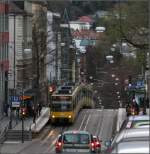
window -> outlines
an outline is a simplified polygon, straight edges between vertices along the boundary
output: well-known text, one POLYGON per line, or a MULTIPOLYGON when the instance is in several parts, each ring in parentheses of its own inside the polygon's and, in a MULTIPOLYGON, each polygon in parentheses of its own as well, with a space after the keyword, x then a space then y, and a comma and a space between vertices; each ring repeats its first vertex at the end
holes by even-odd
POLYGON ((62 103, 56 103, 56 102, 52 104, 52 111, 56 111, 59 112, 64 111, 62 112, 67 111, 72 111, 72 104, 70 103, 71 104, 67 103, 60 102, 62 103))
POLYGON ((87 134, 65 134, 63 138, 64 144, 89 144, 90 142, 89 135, 87 134))

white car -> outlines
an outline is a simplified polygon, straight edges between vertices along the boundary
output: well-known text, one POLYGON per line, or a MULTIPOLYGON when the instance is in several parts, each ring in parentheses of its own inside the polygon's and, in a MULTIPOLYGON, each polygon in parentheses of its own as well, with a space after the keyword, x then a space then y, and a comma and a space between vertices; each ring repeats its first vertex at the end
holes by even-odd
POLYGON ((115 146, 113 147, 111 152, 109 153, 112 154, 133 154, 131 153, 138 154, 149 154, 149 149, 150 151, 149 146, 149 140, 146 140, 144 137, 143 140, 139 140, 135 141, 131 140, 133 141, 126 141, 128 140, 119 143, 115 146))
POLYGON ((150 132, 149 133, 149 128, 135 129, 137 128, 132 128, 130 129, 125 129, 118 133, 116 135, 113 140, 106 143, 107 149, 107 151, 110 151, 108 152, 112 151, 113 148, 117 146, 116 145, 126 140, 130 140, 130 141, 134 140, 132 141, 137 141, 142 138, 149 138, 150 132))

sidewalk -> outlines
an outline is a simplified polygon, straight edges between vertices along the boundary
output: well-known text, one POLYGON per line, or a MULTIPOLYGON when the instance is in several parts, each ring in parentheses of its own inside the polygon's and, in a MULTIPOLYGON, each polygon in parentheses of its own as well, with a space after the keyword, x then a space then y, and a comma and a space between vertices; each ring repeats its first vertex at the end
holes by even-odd
MULTIPOLYGON (((37 117, 35 122, 36 124, 36 131, 39 132, 46 124, 48 122, 50 113, 49 112, 49 108, 45 107, 43 107, 41 111, 41 115, 37 117)), ((20 118, 16 117, 14 113, 13 112, 12 121, 12 129, 15 130, 22 130, 22 120, 20 118)), ((25 117, 23 121, 24 123, 24 130, 28 130, 32 127, 33 130, 35 126, 34 126, 35 124, 33 122, 33 117, 25 117)), ((0 121, 0 130, 4 129, 8 124, 9 126, 10 118, 10 113, 7 118, 5 115, 0 121)))
MULTIPOLYGON (((5 127, 9 125, 10 121, 10 115, 6 116, 5 116, 1 119, 0 120, 0 131, 4 129, 5 127)), ((12 128, 14 128, 17 124, 19 119, 16 119, 13 115, 12 118, 12 128)))
POLYGON ((0 131, 4 129, 2 128, 5 128, 9 123, 9 117, 4 116, 1 120, 0 118, 0 131))
POLYGON ((26 148, 34 142, 30 141, 25 141, 24 143, 18 142, 13 142, 15 143, 11 142, 9 142, 11 143, 7 142, 2 145, 0 145, 0 154, 20 154, 23 150, 24 149, 26 148))

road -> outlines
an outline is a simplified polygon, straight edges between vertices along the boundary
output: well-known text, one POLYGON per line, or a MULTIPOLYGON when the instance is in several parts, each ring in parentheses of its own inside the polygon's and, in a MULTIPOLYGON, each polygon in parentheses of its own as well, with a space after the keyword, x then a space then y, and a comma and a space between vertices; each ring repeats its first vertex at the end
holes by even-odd
POLYGON ((118 68, 118 65, 114 63, 115 64, 106 64, 102 67, 98 69, 97 70, 97 78, 96 80, 100 81, 99 84, 96 81, 95 84, 94 84, 97 91, 96 97, 100 97, 101 101, 101 103, 104 107, 106 109, 115 109, 121 107, 120 101, 121 102, 123 102, 123 107, 125 104, 124 91, 123 86, 124 88, 124 81, 126 78, 126 74, 125 68, 121 68, 124 66, 119 66, 118 68), (118 91, 119 93, 119 94, 117 93, 118 91))
MULTIPOLYGON (((78 117, 73 125, 69 126, 68 125, 61 127, 63 126, 53 126, 49 124, 45 127, 41 133, 34 139, 33 139, 31 143, 20 151, 19 154, 54 154, 55 152, 54 145, 57 137, 60 132, 67 130, 86 130, 93 134, 93 135, 97 135, 103 142, 103 143, 107 140, 111 138, 114 126, 116 123, 116 116, 117 110, 105 109, 83 109, 78 116, 78 117)), ((5 146, 5 144, 3 148, 7 148, 5 146)), ((12 149, 14 149, 13 146, 12 144, 12 149)))

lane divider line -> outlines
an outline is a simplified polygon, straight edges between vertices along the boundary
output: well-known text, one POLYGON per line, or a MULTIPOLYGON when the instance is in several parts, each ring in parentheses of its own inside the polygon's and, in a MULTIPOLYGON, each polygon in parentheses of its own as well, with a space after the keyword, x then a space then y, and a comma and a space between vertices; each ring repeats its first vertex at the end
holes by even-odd
POLYGON ((86 126, 85 124, 84 130, 86 130, 89 120, 91 117, 91 115, 89 115, 87 121, 86 122, 86 126))
POLYGON ((83 124, 86 117, 86 114, 85 114, 82 120, 81 124, 79 128, 79 132, 80 131, 83 124))

